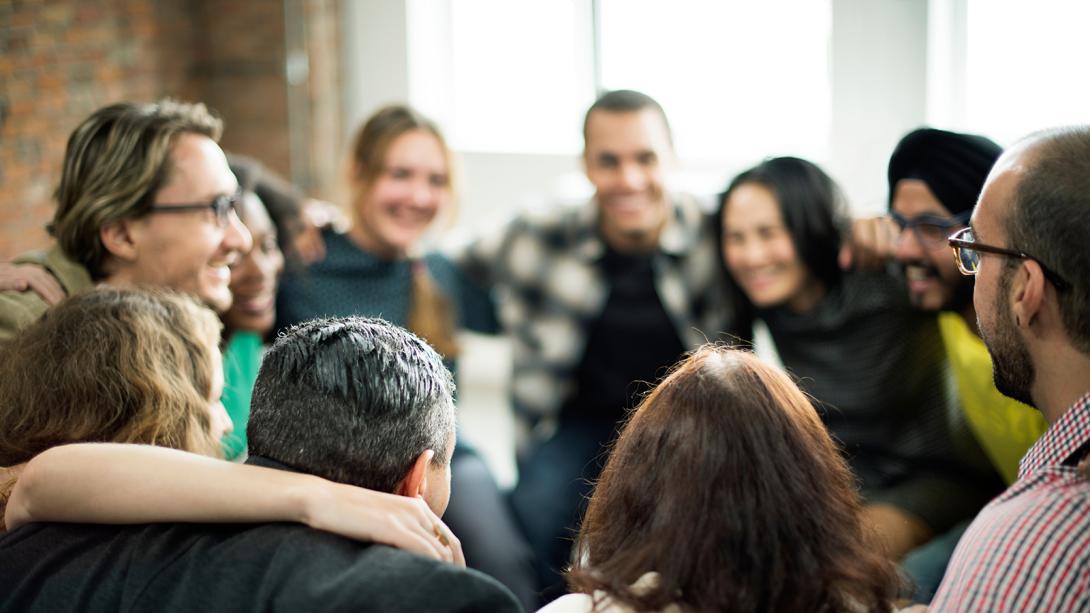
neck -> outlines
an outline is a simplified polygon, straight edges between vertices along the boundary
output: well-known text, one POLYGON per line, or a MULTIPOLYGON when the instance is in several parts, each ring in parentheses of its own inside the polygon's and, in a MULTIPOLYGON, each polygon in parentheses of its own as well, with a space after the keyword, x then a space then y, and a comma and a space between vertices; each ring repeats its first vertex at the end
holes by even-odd
POLYGON ((647 231, 625 232, 617 229, 605 223, 600 223, 599 227, 602 238, 609 247, 617 252, 628 255, 637 255, 651 253, 658 248, 660 237, 665 226, 665 220, 656 228, 647 231))
POLYGON ((795 313, 805 313, 813 310, 825 295, 826 289, 824 285, 819 280, 811 277, 804 288, 786 303, 787 308, 795 313))
POLYGON ((407 254, 391 248, 376 240, 372 234, 368 232, 364 225, 357 220, 352 226, 347 233, 348 239, 360 249, 376 257, 391 261, 405 258, 407 254))
POLYGON ((1090 390, 1090 356, 1082 353, 1066 343, 1052 343, 1045 346, 1033 357, 1036 373, 1031 393, 1035 405, 1049 423, 1053 424, 1061 418, 1072 405, 1090 390))

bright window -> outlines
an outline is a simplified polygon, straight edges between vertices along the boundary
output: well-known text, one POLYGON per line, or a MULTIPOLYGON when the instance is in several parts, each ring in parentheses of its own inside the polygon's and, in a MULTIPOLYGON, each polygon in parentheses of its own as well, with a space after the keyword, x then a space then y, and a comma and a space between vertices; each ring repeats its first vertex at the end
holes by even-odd
POLYGON ((967 0, 965 69, 966 73, 964 129, 987 135, 1002 143, 1009 143, 1033 131, 1052 126, 1090 122, 1090 79, 1086 78, 1087 62, 1090 57, 1090 36, 1085 32, 1090 21, 1090 3, 1067 0, 1038 0, 1031 2, 1012 0, 967 0))
POLYGON ((679 152, 683 158, 752 163, 770 154, 787 153, 819 159, 827 158, 830 121, 829 48, 831 3, 811 0, 766 0, 759 2, 680 0, 601 0, 601 83, 606 89, 625 88, 641 90, 656 98, 666 109, 674 130, 679 152))
POLYGON ((658 99, 669 115, 680 157, 719 169, 754 162, 769 154, 786 153, 827 159, 830 121, 829 50, 831 0, 706 1, 702 0, 599 0, 597 58, 591 1, 583 0, 445 0, 450 33, 416 37, 414 71, 424 66, 429 74, 413 76, 412 102, 444 123, 454 147, 463 151, 574 154, 580 151, 582 115, 595 97, 595 89, 636 88, 658 99))

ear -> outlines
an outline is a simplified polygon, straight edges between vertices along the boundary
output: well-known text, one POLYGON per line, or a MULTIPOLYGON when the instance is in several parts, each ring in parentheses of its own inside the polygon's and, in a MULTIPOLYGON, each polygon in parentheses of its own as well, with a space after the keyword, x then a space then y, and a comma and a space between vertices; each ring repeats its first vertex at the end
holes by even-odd
POLYGON ((1012 310, 1016 317, 1016 321, 1020 327, 1027 328, 1035 322, 1043 307, 1045 290, 1047 285, 1043 270, 1038 262, 1028 259, 1023 261, 1015 275, 1011 289, 1012 310))
POLYGON ((428 467, 431 462, 435 452, 428 448, 417 457, 409 471, 395 489, 396 494, 409 497, 423 497, 427 491, 427 477, 428 467))
POLYGON ((129 219, 122 219, 105 224, 100 230, 100 239, 105 249, 110 256, 126 262, 134 261, 137 257, 136 236, 134 225, 137 220, 129 219))

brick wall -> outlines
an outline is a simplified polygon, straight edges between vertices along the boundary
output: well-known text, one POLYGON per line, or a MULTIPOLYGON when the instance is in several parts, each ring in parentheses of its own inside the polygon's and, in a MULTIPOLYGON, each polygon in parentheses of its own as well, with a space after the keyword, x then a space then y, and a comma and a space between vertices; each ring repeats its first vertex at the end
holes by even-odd
MULTIPOLYGON (((153 100, 164 96, 204 101, 225 119, 226 129, 223 141, 225 149, 253 155, 287 176, 302 176, 319 196, 328 190, 329 171, 314 168, 328 162, 307 154, 294 156, 308 167, 293 169, 288 123, 298 121, 288 115, 289 90, 283 66, 286 54, 284 2, 267 0, 95 0, 0 0, 0 262, 26 250, 49 244, 43 228, 52 216, 52 198, 68 133, 96 108, 120 100, 153 100)), ((310 72, 321 76, 296 85, 311 93, 298 114, 308 118, 316 113, 312 105, 320 105, 322 117, 337 111, 336 79, 327 75, 337 71, 336 54, 324 54, 333 38, 304 39, 304 59, 312 46, 324 69, 310 72)), ((335 18, 336 0, 298 0, 300 10, 290 12, 315 21, 303 24, 305 30, 328 28, 335 18)), ((312 122, 296 132, 301 150, 336 150, 339 135, 315 130, 312 122)), ((337 117, 325 117, 321 125, 340 125, 337 117)))

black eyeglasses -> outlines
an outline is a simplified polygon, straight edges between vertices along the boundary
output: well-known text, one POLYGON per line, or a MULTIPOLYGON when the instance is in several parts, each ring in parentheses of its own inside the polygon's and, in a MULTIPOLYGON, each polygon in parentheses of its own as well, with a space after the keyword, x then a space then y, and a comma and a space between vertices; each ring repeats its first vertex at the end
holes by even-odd
POLYGON ((925 214, 909 218, 892 211, 890 215, 900 230, 909 228, 920 243, 928 247, 936 247, 947 244, 947 239, 952 229, 964 226, 972 212, 968 211, 953 217, 947 217, 929 214, 925 214))
POLYGON ((149 213, 172 213, 201 210, 210 210, 214 213, 217 224, 221 227, 227 226, 232 213, 237 213, 237 209, 242 196, 242 191, 238 189, 235 193, 216 196, 212 201, 204 203, 180 204, 154 204, 148 209, 149 213))
POLYGON ((1040 265, 1046 278, 1054 284, 1058 290, 1065 290, 1071 285, 1059 275, 1050 269, 1038 259, 1024 252, 983 244, 976 241, 971 228, 965 228, 948 237, 948 242, 953 249, 955 261, 961 273, 968 276, 976 276, 979 266, 981 253, 986 253, 1036 261, 1040 265))

